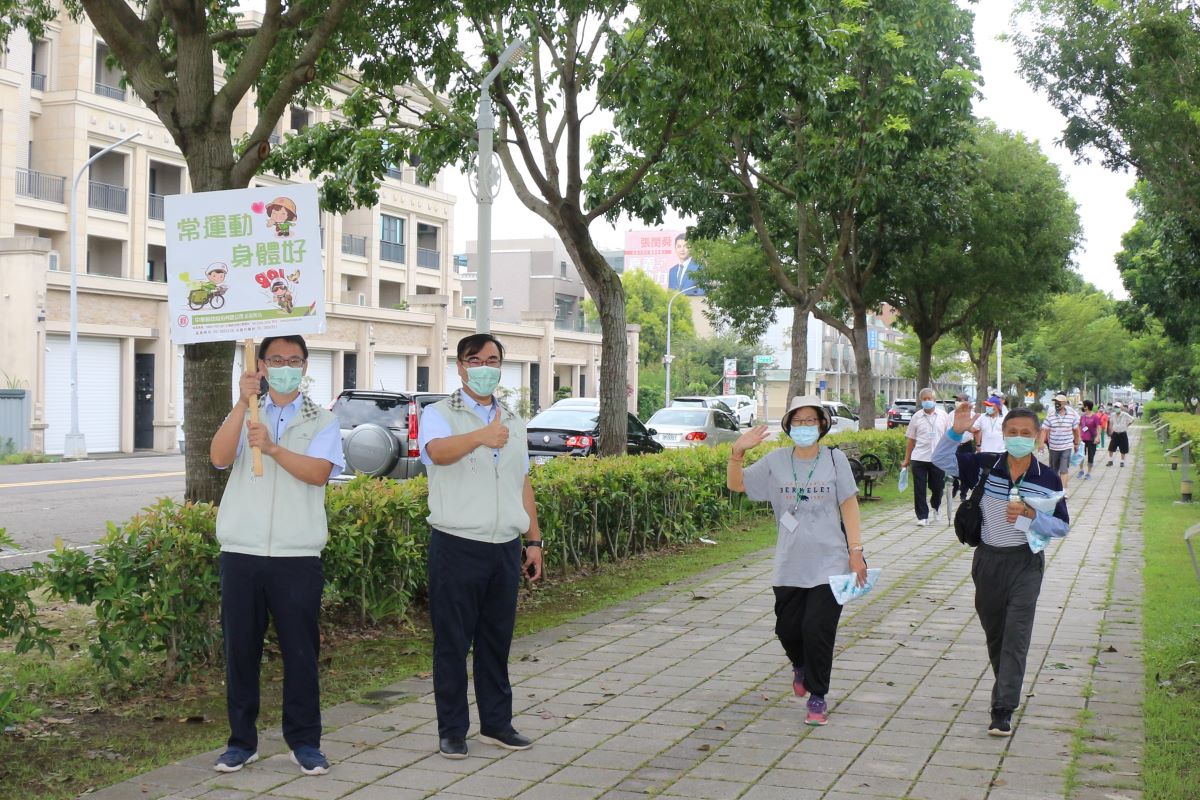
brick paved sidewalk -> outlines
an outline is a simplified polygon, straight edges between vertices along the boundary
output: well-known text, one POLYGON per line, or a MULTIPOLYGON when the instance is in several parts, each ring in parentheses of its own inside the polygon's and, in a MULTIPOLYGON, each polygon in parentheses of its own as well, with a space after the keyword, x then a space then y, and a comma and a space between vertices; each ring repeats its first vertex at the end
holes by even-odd
POLYGON ((759 554, 691 581, 515 642, 512 666, 517 729, 538 739, 532 750, 512 754, 469 737, 470 758, 452 762, 438 756, 431 682, 413 678, 395 686, 398 706, 343 705, 326 711, 323 749, 335 764, 327 777, 303 777, 288 759, 277 730, 263 735, 261 761, 232 775, 211 771, 217 752, 206 753, 87 796, 95 800, 334 800, 384 800, 518 798, 525 800, 630 800, 650 795, 693 800, 862 800, 866 797, 926 800, 1055 800, 1065 797, 1068 771, 1075 770, 1073 799, 1140 798, 1137 758, 1141 751, 1141 574, 1140 497, 1126 504, 1129 486, 1142 465, 1104 467, 1102 458, 1092 481, 1074 483, 1069 502, 1074 520, 1070 537, 1050 548, 1026 679, 1026 705, 1017 713, 1011 740, 986 736, 991 678, 969 578, 970 551, 958 544, 946 523, 919 529, 908 508, 874 515, 864 533, 870 565, 885 569, 875 593, 846 607, 839 633, 827 728, 805 728, 803 705, 791 702, 790 670, 774 636, 769 554, 759 554))

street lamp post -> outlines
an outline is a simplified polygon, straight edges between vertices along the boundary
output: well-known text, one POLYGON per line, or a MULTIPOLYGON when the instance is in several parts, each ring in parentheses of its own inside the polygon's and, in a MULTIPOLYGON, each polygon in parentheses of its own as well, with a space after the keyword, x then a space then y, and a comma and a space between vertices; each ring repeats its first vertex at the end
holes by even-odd
POLYGON ((518 39, 507 46, 500 56, 497 63, 481 83, 477 119, 478 146, 477 165, 477 202, 478 210, 477 249, 478 263, 477 268, 476 329, 478 333, 490 332, 491 320, 491 216, 494 197, 499 187, 499 173, 493 174, 493 139, 495 121, 490 94, 490 86, 505 69, 524 54, 527 44, 524 40, 518 39))
POLYGON ((85 435, 80 431, 79 421, 78 372, 77 236, 77 200, 78 186, 83 175, 95 161, 116 148, 140 136, 142 132, 138 131, 100 150, 89 158, 78 171, 73 181, 69 214, 69 247, 71 274, 69 301, 70 329, 69 345, 70 361, 70 392, 71 428, 64 441, 64 458, 86 458, 87 454, 85 435))
POLYGON ((671 353, 672 325, 672 319, 671 308, 675 299, 684 294, 698 290, 697 285, 677 291, 669 300, 668 305, 666 341, 666 352, 663 359, 665 366, 665 402, 664 407, 670 407, 671 387, 671 364, 674 357, 671 353))

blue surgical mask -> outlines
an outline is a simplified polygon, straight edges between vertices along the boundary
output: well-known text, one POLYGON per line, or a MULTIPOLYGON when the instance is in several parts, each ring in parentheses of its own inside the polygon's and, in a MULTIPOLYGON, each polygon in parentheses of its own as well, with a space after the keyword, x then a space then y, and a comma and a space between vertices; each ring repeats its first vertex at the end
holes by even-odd
POLYGON ((268 367, 267 378, 270 388, 280 394, 290 394, 298 389, 303 375, 303 369, 299 367, 283 366, 285 367, 268 367))
POLYGON ((1016 458, 1022 458, 1031 454, 1034 450, 1036 446, 1036 439, 1029 437, 1007 436, 1003 438, 1008 454, 1016 458))
POLYGON ((987 405, 989 406, 985 406, 985 414, 989 416, 993 416, 996 412, 996 408, 993 406, 987 405))
POLYGON ((790 427, 789 434, 794 443, 800 447, 808 447, 816 443, 820 437, 820 430, 819 426, 797 426, 790 427))
POLYGON ((935 401, 931 400, 922 400, 922 408, 925 410, 933 410, 935 407, 935 401))
POLYGON ((487 366, 479 366, 466 368, 468 379, 467 384, 471 391, 481 397, 487 397, 492 395, 499 383, 502 371, 497 367, 487 366))

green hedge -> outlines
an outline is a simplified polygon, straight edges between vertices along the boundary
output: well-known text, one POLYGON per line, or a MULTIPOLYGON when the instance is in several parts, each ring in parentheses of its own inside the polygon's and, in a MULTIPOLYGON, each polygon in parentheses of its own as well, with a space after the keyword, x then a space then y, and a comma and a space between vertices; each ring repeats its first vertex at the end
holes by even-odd
POLYGON ((1169 401, 1150 401, 1145 404, 1143 408, 1144 416, 1148 419, 1152 420, 1161 414, 1176 412, 1182 413, 1187 411, 1182 403, 1169 401))
MULTIPOLYGON (((12 586, 0 608, 14 615, 37 584, 54 596, 94 607, 96 619, 89 650, 95 661, 116 676, 126 675, 135 654, 162 658, 164 677, 184 681, 196 667, 215 661, 219 651, 219 581, 214 506, 161 501, 122 525, 112 525, 93 557, 77 550, 60 550, 35 567, 28 585, 12 586)), ((690 541, 767 509, 725 489, 727 447, 668 451, 656 456, 553 460, 531 472, 548 570, 561 573, 690 541)), ((369 621, 402 618, 426 590, 427 483, 423 478, 402 482, 359 477, 345 485, 328 487, 326 498, 330 537, 322 558, 326 580, 325 605, 331 614, 369 621)), ((903 431, 843 432, 824 441, 875 455, 892 471, 900 463, 904 447, 903 431)), ((25 648, 51 642, 54 632, 14 625, 10 635, 23 637, 25 648)), ((769 451, 762 446, 747 456, 750 463, 769 451)))
POLYGON ((1192 449, 1195 453, 1200 447, 1200 416, 1184 412, 1166 412, 1158 414, 1158 421, 1166 423, 1169 427, 1170 440, 1175 445, 1189 440, 1198 444, 1192 449))

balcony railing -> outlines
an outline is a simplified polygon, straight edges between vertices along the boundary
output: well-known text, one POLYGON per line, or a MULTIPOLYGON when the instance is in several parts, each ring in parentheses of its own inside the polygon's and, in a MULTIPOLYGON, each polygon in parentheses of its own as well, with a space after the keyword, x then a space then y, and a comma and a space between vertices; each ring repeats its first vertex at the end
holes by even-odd
MULTIPOLYGON (((367 237, 350 234, 342 234, 341 253, 362 257, 366 257, 366 251, 367 237)), ((403 252, 401 252, 401 260, 403 260, 403 252)))
POLYGON ((557 330, 578 332, 601 333, 599 320, 588 320, 581 316, 556 317, 555 326, 557 330))
POLYGON ((47 76, 44 74, 36 72, 31 72, 30 78, 31 82, 31 89, 38 91, 45 91, 46 86, 47 76))
POLYGON ((165 214, 164 196, 158 194, 150 193, 148 197, 148 218, 156 220, 164 220, 165 214))
POLYGON ((380 240, 380 260, 398 263, 405 263, 406 249, 405 244, 385 241, 380 240))
POLYGON ((65 197, 65 177, 46 174, 31 170, 20 168, 16 169, 16 193, 21 196, 62 204, 65 197))
POLYGON ((403 169, 396 167, 388 167, 386 170, 386 176, 401 181, 403 178, 403 169))
POLYGON ((107 97, 117 100, 122 101, 126 100, 126 91, 122 88, 109 85, 97 80, 95 83, 95 93, 107 97))
POLYGON ((273 146, 274 145, 278 145, 281 141, 281 137, 279 133, 273 132, 268 136, 268 143, 273 146))
POLYGON ((89 208, 123 214, 127 213, 128 195, 128 188, 93 181, 89 181, 89 208))
POLYGON ((440 269, 441 265, 440 251, 436 250, 418 247, 418 255, 417 264, 419 267, 431 269, 440 269))

